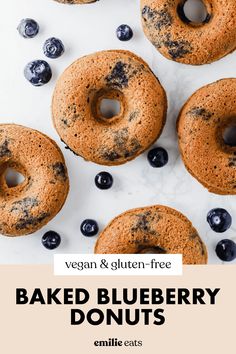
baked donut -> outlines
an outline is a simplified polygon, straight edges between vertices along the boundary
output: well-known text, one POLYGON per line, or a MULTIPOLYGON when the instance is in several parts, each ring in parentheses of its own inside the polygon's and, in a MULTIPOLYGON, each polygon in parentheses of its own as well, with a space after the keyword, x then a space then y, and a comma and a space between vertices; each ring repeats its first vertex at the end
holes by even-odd
POLYGON ((130 254, 153 253, 161 254, 165 253, 172 254, 183 254, 183 264, 207 264, 207 249, 195 229, 187 218, 179 212, 175 210, 165 206, 156 205, 147 207, 130 210, 116 217, 110 223, 100 235, 95 246, 95 253, 102 254, 130 254))
POLYGON ((236 79, 224 79, 201 88, 191 96, 182 109, 177 124, 180 151, 185 165, 188 171, 204 186, 211 192, 218 194, 236 194, 236 146, 231 146, 226 144, 224 138, 224 133, 227 128, 236 125, 236 79))
POLYGON ((208 14, 202 24, 189 21, 184 14, 183 7, 187 0, 141 0, 142 21, 145 34, 152 43, 166 58, 186 64, 199 65, 213 62, 221 58, 235 50, 236 46, 236 0, 203 0, 208 14))
POLYGON ((54 125, 63 142, 76 154, 81 156, 85 159, 103 165, 119 165, 133 159, 149 147, 160 135, 166 120, 167 101, 165 92, 157 79, 144 61, 131 52, 120 50, 113 50, 99 52, 79 59, 66 69, 58 81, 54 93, 52 105, 52 110, 54 125), (100 105, 103 99, 114 99, 120 102, 120 113, 109 119, 102 116, 100 105))
POLYGON ((59 148, 54 141, 45 135, 35 130, 21 126, 12 124, 0 124, 0 233, 9 236, 17 236, 29 234, 35 232, 49 222, 61 209, 66 199, 69 188, 69 183, 64 158, 59 148), (6 174, 8 169, 12 169, 18 172, 24 176, 24 181, 15 187, 9 187, 6 180, 6 174))
POLYGON ((66 4, 83 4, 92 3, 97 1, 99 0, 55 0, 55 1, 66 4))

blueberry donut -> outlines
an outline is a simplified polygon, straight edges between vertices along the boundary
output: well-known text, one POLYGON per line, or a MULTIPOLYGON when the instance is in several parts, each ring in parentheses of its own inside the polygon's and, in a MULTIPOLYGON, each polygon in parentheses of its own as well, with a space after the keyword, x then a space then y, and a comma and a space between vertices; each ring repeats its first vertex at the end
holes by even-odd
POLYGON ((62 75, 57 83, 53 97, 52 110, 54 125, 63 142, 76 154, 81 156, 86 160, 103 165, 119 165, 133 159, 149 147, 159 137, 165 123, 167 106, 166 94, 158 80, 144 61, 131 52, 120 50, 112 50, 97 53, 83 57, 72 64, 62 75), (120 102, 120 112, 110 119, 103 116, 100 106, 103 99, 112 99, 120 102))
POLYGON ((141 254, 145 253, 170 254, 183 254, 183 264, 206 264, 208 259, 207 250, 203 242, 189 220, 179 212, 175 210, 165 206, 156 205, 147 207, 130 210, 116 217, 110 223, 100 235, 95 246, 95 253, 102 254, 141 254))
POLYGON ((66 4, 83 4, 92 3, 97 1, 99 0, 55 0, 55 1, 66 4))
POLYGON ((62 154, 55 142, 40 132, 22 126, 11 124, 0 124, 0 233, 7 236, 17 236, 29 234, 35 232, 49 222, 61 209, 66 199, 69 188, 69 183, 64 159, 62 154), (24 181, 16 186, 9 186, 6 179, 6 174, 9 169, 17 171, 24 176, 24 181))
POLYGON ((177 124, 180 151, 185 165, 188 171, 205 187, 211 192, 224 195, 229 194, 236 194, 236 147, 226 143, 224 138, 226 129, 236 125, 236 79, 223 79, 200 89, 192 95, 181 110, 177 124))
POLYGON ((187 0, 141 0, 142 21, 145 34, 152 43, 166 58, 186 64, 199 65, 213 62, 225 56, 235 50, 236 46, 236 0, 203 0, 207 13, 207 15, 203 23, 197 23, 189 21, 184 13, 183 8, 187 0))

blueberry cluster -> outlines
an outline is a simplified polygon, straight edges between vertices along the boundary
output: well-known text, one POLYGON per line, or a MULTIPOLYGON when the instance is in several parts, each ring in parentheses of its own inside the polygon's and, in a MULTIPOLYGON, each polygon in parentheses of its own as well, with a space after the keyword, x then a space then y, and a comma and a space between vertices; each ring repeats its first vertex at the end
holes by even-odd
MULTIPOLYGON (((52 71, 50 65, 46 61, 42 60, 36 60, 29 62, 26 66, 24 70, 24 76, 32 85, 36 86, 40 86, 44 85, 50 81, 52 76, 52 71)), ((59 58, 63 54, 65 50, 64 46, 61 40, 54 37, 51 37, 45 41, 43 47, 43 51, 46 57, 53 59, 59 58)), ((30 39, 35 37, 39 32, 39 25, 35 20, 28 18, 21 20, 21 21, 17 29, 20 35, 24 38, 30 39)))

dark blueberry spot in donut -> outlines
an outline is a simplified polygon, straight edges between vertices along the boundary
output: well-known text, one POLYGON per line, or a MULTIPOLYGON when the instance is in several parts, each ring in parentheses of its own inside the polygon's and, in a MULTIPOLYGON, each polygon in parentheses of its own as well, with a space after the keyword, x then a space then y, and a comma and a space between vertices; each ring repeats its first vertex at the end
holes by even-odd
POLYGON ((60 178, 64 180, 64 181, 67 180, 67 172, 65 166, 62 162, 56 162, 52 167, 54 171, 56 178, 60 178))
POLYGON ((114 134, 114 143, 118 148, 122 150, 127 143, 129 138, 128 128, 124 128, 118 131, 116 131, 112 134, 114 134))
POLYGON ((39 216, 35 217, 30 215, 19 219, 17 223, 16 224, 16 229, 18 230, 27 229, 31 227, 34 227, 40 224, 47 218, 51 215, 48 213, 42 212, 44 213, 39 214, 39 216))
POLYGON ((142 150, 142 147, 140 143, 136 138, 132 138, 130 142, 130 147, 128 148, 126 148, 126 153, 125 151, 124 157, 128 158, 136 155, 141 148, 142 150))
POLYGON ((139 111, 134 111, 130 113, 129 118, 129 122, 130 122, 134 120, 136 120, 139 115, 139 111))
POLYGON ((7 140, 5 140, 3 144, 0 145, 0 158, 3 157, 10 157, 11 155, 11 151, 9 149, 9 141, 7 140))
POLYGON ((61 242, 61 238, 59 234, 57 232, 53 231, 49 231, 45 233, 42 238, 42 243, 44 247, 50 250, 56 249, 60 244, 61 242))
POLYGON ((225 240, 221 240, 217 245, 215 250, 218 257, 223 261, 229 262, 234 260, 235 258, 236 260, 236 246, 235 242, 229 239, 223 239, 225 240))
POLYGON ((150 220, 150 212, 144 212, 146 213, 138 214, 136 215, 137 219, 134 225, 132 226, 131 231, 134 232, 141 232, 139 231, 152 235, 158 235, 157 231, 152 229, 151 225, 151 221, 153 221, 153 219, 150 220))
POLYGON ((142 10, 142 15, 144 18, 153 19, 156 13, 156 11, 151 9, 150 7, 146 6, 144 6, 142 10))
POLYGON ((121 157, 122 156, 115 151, 106 150, 102 152, 102 156, 105 160, 110 161, 115 161, 120 159, 121 157))
POLYGON ((127 64, 123 63, 120 61, 118 62, 117 62, 115 66, 112 70, 111 72, 105 79, 108 85, 111 86, 116 87, 121 89, 128 86, 128 77, 126 73, 127 64))
POLYGON ((145 6, 142 10, 142 16, 144 20, 145 21, 149 21, 156 29, 160 31, 161 30, 164 28, 170 27, 172 25, 173 19, 171 15, 167 10, 163 9, 162 9, 158 11, 154 10, 147 6, 145 6))
POLYGON ((11 212, 20 212, 26 215, 30 215, 29 214, 31 210, 31 209, 39 205, 37 198, 31 197, 27 197, 21 200, 17 201, 15 201, 12 205, 11 212))
POLYGON ((161 11, 157 11, 157 15, 155 21, 155 27, 159 30, 164 29, 162 28, 166 28, 170 26, 172 26, 171 25, 173 21, 172 16, 165 10, 159 10, 161 11))
POLYGON ((204 120, 209 120, 211 118, 213 114, 204 108, 200 107, 194 107, 186 114, 189 114, 197 118, 198 118, 198 117, 203 119, 204 120))
POLYGON ((184 40, 174 41, 170 39, 168 39, 164 41, 164 45, 168 50, 169 55, 171 56, 173 60, 179 59, 184 57, 187 54, 191 53, 192 49, 190 44, 189 42, 184 40))

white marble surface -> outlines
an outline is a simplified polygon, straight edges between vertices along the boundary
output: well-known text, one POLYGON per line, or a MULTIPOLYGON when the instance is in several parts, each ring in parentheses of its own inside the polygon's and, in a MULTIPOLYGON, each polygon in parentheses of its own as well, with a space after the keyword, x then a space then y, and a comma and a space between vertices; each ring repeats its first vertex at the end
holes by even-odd
POLYGON ((190 218, 207 245, 209 253, 209 263, 220 263, 214 252, 215 245, 221 238, 230 238, 236 240, 236 196, 219 196, 211 194, 186 172, 178 152, 175 122, 180 108, 186 99, 197 89, 206 84, 221 78, 236 76, 236 52, 213 64, 197 67, 193 67, 175 63, 163 58, 152 46, 144 36, 140 25, 139 0, 101 0, 95 4, 79 6, 68 6, 59 4, 51 0, 13 0, 0 2, 0 37, 1 53, 0 76, 1 80, 0 91, 0 122, 12 122, 22 124, 40 130, 53 138, 63 150, 69 171, 71 186, 69 197, 63 210, 43 229, 31 236, 16 238, 0 237, 0 263, 51 263, 53 252, 45 249, 41 244, 41 235, 51 229, 58 231, 63 239, 61 246, 54 252, 63 253, 91 253, 96 238, 91 239, 83 237, 80 232, 80 222, 87 217, 97 219, 101 229, 116 215, 130 208, 154 204, 163 204, 176 208, 190 218), (85 54, 110 48, 121 48, 133 51, 144 58, 149 64, 167 91, 169 104, 167 124, 161 137, 156 145, 163 146, 169 151, 170 163, 162 169, 152 169, 147 162, 145 153, 134 161, 118 167, 106 168, 84 161, 65 149, 52 125, 50 114, 50 103, 53 89, 58 76, 72 61, 85 54), (26 63, 34 59, 43 59, 42 44, 51 35, 62 39, 66 47, 66 54, 58 60, 49 60, 53 70, 53 80, 47 85, 41 88, 32 87, 24 78, 22 72, 26 63), (225 207, 233 216, 233 225, 225 234, 218 234, 211 231, 206 221, 206 213, 213 207, 225 207), (16 28, 20 20, 26 17, 31 17, 37 20, 41 28, 40 33, 35 39, 25 40, 18 35, 16 28), (93 183, 95 174, 104 169, 111 172, 115 180, 114 188, 107 191, 99 191, 93 183), (122 23, 127 23, 132 26, 135 36, 130 42, 122 43, 116 39, 115 30, 122 23))

